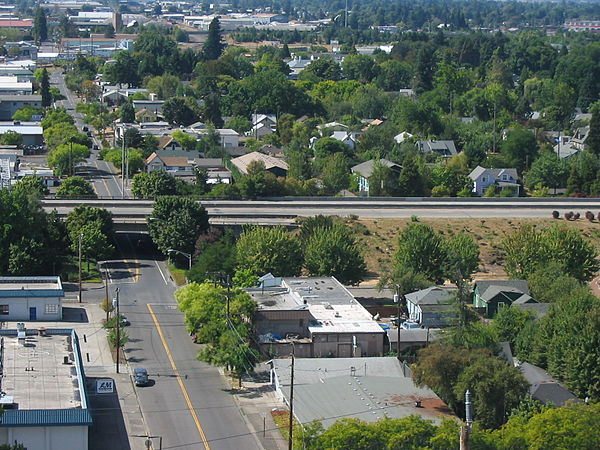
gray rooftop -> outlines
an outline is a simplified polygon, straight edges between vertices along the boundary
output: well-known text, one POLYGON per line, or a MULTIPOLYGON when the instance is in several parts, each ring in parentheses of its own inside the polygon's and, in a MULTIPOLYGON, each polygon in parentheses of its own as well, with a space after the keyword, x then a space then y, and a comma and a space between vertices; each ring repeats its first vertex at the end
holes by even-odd
POLYGON ((549 303, 529 303, 517 304, 513 303, 510 307, 517 307, 526 311, 530 311, 538 318, 545 316, 548 312, 552 305, 549 303))
MULTIPOLYGON (((419 328, 406 330, 400 328, 400 335, 401 343, 405 343, 426 344, 427 342, 431 342, 441 337, 441 330, 437 328, 431 328, 428 330, 425 328, 419 328)), ((389 342, 393 344, 397 343, 398 332, 398 328, 391 328, 385 332, 387 332, 389 342)))
POLYGON ((399 170, 402 168, 400 165, 385 159, 376 160, 372 159, 354 166, 350 169, 353 173, 357 173, 366 178, 368 178, 372 175, 375 164, 378 161, 385 166, 392 169, 399 170))
POLYGON ((0 95, 0 101, 5 101, 26 102, 41 102, 42 98, 41 95, 17 95, 7 94, 5 95, 0 95))
POLYGON ((555 380, 543 369, 530 363, 524 362, 519 367, 525 378, 530 385, 530 393, 533 398, 544 403, 551 403, 558 407, 563 405, 569 401, 573 401, 578 402, 579 400, 575 395, 555 380))
POLYGON ((42 276, 38 277, 0 277, 0 298, 28 297, 64 297, 64 293, 60 277, 54 276, 49 276, 45 277, 42 276))
POLYGON ((457 291, 455 288, 450 288, 435 286, 427 288, 412 293, 406 294, 406 300, 414 304, 421 305, 430 305, 447 304, 451 302, 456 295, 457 291))
POLYGON ((510 291, 510 287, 515 291, 520 292, 524 294, 530 295, 529 287, 526 280, 481 280, 475 282, 480 294, 481 295, 491 286, 506 288, 510 291))
POLYGON ((433 152, 445 157, 456 155, 457 151, 454 142, 451 140, 426 140, 424 141, 418 141, 417 144, 420 150, 427 153, 433 152))
POLYGON ((513 180, 518 180, 518 174, 516 168, 486 168, 479 166, 475 167, 469 175, 472 180, 476 180, 478 178, 482 175, 487 173, 487 174, 495 179, 501 179, 502 175, 506 175, 510 176, 513 180))
POLYGON ((14 336, 4 336, 4 374, 2 380, 2 390, 18 404, 18 410, 82 408, 82 393, 78 387, 77 368, 72 364, 63 364, 63 358, 71 353, 67 340, 69 336, 61 335, 50 335, 44 336, 28 335, 25 340, 20 339, 14 336))
MULTIPOLYGON (((297 419, 302 423, 308 423, 318 419, 327 428, 340 418, 346 417, 360 419, 366 421, 375 421, 385 417, 400 418, 415 414, 439 423, 442 417, 451 415, 450 409, 429 388, 418 388, 410 377, 404 377, 399 362, 394 358, 357 358, 309 359, 310 365, 304 366, 305 358, 295 358, 294 409, 297 419), (332 362, 327 371, 321 370, 317 376, 312 374, 315 363, 332 362), (421 408, 415 405, 416 400, 421 401, 421 408), (350 375, 350 367, 356 367, 350 375), (365 377, 364 364, 367 365, 365 377), (374 359, 380 360, 376 362, 370 362, 374 359), (310 378, 305 377, 307 372, 310 378)), ((278 377, 285 377, 289 372, 289 360, 283 360, 276 372, 278 377)), ((289 398, 289 384, 284 382, 281 388, 284 397, 289 398)))

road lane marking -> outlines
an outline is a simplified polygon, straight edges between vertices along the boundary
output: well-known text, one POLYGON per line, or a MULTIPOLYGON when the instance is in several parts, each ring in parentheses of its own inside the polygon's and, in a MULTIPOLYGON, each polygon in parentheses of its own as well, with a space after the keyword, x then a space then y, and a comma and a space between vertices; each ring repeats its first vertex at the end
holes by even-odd
POLYGON ((173 371, 175 375, 189 410, 198 430, 204 446, 206 450, 211 450, 204 431, 201 425, 186 388, 176 366, 160 325, 151 305, 147 304, 148 309, 167 355, 173 371))
POLYGON ((167 279, 166 278, 157 261, 155 259, 154 261, 166 285, 168 285, 167 279))

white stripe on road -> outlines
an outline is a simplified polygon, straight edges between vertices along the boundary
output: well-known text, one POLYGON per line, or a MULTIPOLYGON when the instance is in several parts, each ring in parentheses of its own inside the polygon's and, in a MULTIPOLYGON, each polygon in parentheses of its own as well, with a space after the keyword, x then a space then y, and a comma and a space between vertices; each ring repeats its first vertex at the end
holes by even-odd
POLYGON ((164 281, 167 286, 168 284, 167 280, 157 261, 156 260, 154 261, 164 281))

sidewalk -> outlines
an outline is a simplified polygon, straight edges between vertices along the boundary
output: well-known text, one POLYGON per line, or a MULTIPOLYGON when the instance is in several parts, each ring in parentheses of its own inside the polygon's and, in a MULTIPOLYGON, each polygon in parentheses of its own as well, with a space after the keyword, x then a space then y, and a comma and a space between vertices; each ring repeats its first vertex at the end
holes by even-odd
POLYGON ((242 377, 242 390, 237 390, 238 381, 224 375, 232 388, 233 398, 240 408, 242 414, 250 430, 254 435, 264 450, 285 450, 289 447, 287 441, 282 437, 280 432, 272 417, 271 413, 273 409, 288 408, 276 396, 274 391, 268 380, 268 372, 264 372, 259 369, 252 377, 242 377))

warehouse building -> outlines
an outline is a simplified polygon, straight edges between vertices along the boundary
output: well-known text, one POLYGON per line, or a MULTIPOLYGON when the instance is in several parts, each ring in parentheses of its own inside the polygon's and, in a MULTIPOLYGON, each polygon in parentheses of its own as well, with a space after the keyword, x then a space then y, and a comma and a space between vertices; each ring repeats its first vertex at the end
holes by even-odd
POLYGON ((25 329, 24 324, 19 324, 18 328, 0 330, 0 359, 2 371, 0 401, 4 410, 0 417, 0 445, 18 443, 23 444, 25 448, 40 450, 88 450, 88 430, 92 423, 91 413, 88 407, 87 389, 80 348, 77 336, 73 329, 43 329, 33 330, 25 329))

